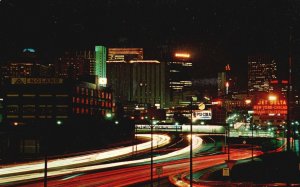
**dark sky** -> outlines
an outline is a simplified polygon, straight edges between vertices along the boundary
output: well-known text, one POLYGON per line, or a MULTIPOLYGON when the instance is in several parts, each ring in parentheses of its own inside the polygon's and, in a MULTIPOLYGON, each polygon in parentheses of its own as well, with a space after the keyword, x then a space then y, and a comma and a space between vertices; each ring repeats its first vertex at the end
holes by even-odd
POLYGON ((289 44, 289 33, 299 33, 300 4, 294 0, 248 0, 244 1, 240 0, 233 1, 227 0, 106 0, 0 0, 0 60, 9 58, 26 47, 35 47, 46 60, 65 50, 91 48, 96 44, 100 44, 110 47, 144 47, 146 56, 153 58, 158 55, 160 50, 167 47, 171 49, 183 49, 191 51, 196 63, 197 75, 214 76, 216 71, 222 69, 228 62, 240 77, 247 73, 247 56, 253 54, 270 54, 275 56, 281 64, 286 64, 289 44))

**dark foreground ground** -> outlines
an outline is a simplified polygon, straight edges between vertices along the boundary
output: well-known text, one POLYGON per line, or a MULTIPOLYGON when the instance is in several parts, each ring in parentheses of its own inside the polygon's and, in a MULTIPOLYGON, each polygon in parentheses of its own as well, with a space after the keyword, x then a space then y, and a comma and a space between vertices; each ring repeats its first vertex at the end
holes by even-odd
POLYGON ((291 184, 300 184, 299 158, 297 156, 294 152, 281 152, 277 153, 272 153, 266 154, 258 158, 255 158, 254 161, 250 161, 238 164, 237 164, 232 168, 230 177, 222 177, 222 169, 211 173, 205 180, 214 181, 220 181, 243 182, 248 182, 256 184, 284 183, 288 185, 291 184))

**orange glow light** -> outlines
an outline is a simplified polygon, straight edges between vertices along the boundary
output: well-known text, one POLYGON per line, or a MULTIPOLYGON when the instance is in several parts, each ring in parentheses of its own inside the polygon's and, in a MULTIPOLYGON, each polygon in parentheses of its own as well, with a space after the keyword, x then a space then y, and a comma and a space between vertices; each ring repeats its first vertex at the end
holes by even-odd
POLYGON ((251 102, 251 100, 250 99, 246 99, 245 102, 246 104, 250 104, 251 102))
POLYGON ((190 58, 190 54, 186 53, 175 53, 175 57, 188 58, 190 58))
POLYGON ((268 99, 271 101, 273 101, 277 100, 277 96, 273 95, 269 95, 268 99))

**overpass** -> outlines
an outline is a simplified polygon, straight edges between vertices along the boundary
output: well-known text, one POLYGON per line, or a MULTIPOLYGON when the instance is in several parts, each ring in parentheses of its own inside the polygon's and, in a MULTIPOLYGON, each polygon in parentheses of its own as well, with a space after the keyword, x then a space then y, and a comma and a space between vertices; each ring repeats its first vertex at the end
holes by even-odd
MULTIPOLYGON (((196 133, 220 134, 225 134, 226 128, 226 126, 216 125, 193 125, 193 132, 196 133)), ((154 125, 153 128, 153 132, 176 132, 189 133, 190 131, 190 125, 154 125)), ((249 130, 230 129, 229 136, 232 137, 252 137, 252 132, 253 131, 249 130)), ((262 137, 273 138, 275 137, 275 133, 273 131, 261 130, 254 130, 253 133, 253 137, 262 137)), ((145 133, 146 131, 148 134, 151 130, 151 126, 148 124, 135 124, 135 129, 137 133, 145 133)))

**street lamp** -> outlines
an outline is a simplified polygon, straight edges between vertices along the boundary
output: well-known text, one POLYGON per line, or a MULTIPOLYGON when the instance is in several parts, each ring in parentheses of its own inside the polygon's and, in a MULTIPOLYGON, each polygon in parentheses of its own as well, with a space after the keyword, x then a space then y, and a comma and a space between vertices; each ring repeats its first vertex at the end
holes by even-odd
POLYGON ((251 143, 252 141, 251 146, 251 150, 252 160, 253 162, 253 158, 254 144, 253 146, 254 142, 253 138, 255 138, 253 136, 254 126, 253 122, 252 124, 251 122, 250 124, 252 128, 252 139, 251 143))
POLYGON ((152 117, 152 123, 150 124, 151 130, 151 186, 153 187, 153 128, 156 123, 154 120, 156 118, 152 117))

